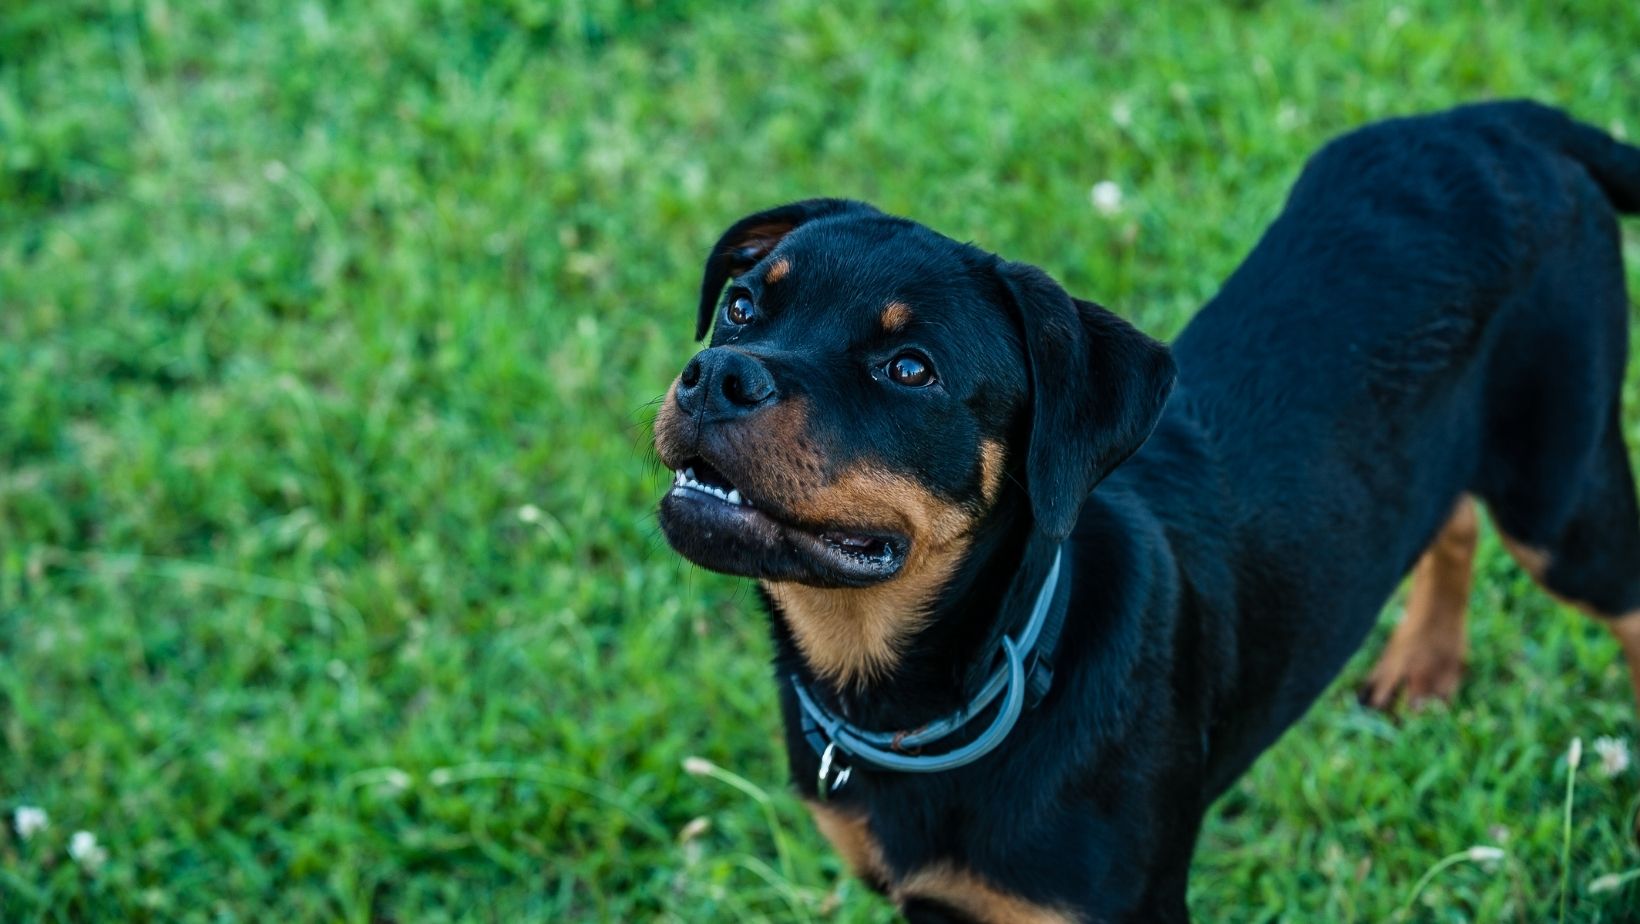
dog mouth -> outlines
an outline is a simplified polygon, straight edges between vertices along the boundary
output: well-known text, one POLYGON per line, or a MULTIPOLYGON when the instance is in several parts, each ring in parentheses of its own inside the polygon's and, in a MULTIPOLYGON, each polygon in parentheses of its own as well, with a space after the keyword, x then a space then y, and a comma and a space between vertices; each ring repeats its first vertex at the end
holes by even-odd
POLYGON ((709 495, 732 505, 751 507, 756 506, 719 472, 703 460, 697 458, 674 472, 674 484, 673 493, 693 491, 709 495))
POLYGON ((894 577, 903 565, 910 545, 907 536, 834 524, 809 524, 787 514, 772 498, 754 498, 704 458, 694 457, 673 468, 673 482, 661 505, 661 525, 671 545, 699 566, 725 573, 823 586, 868 586, 894 577))

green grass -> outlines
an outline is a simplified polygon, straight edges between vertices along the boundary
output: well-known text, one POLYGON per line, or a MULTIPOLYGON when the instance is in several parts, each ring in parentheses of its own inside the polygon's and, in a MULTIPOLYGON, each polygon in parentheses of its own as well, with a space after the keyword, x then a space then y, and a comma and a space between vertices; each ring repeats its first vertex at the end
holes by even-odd
MULTIPOLYGON (((887 920, 888 908, 844 876, 785 787, 764 625, 746 585, 686 568, 659 540, 651 509, 665 482, 647 449, 652 403, 687 356, 700 257, 723 225, 753 208, 816 193, 862 197, 1048 271, 1162 336, 1176 332, 1250 247, 1310 150, 1366 119, 1524 93, 1640 137, 1640 8, 1631 1, 1455 3, 948 3, 439 0, 337 4, 306 0, 15 0, 0 15, 0 810, 0 921, 887 920), (94 874, 67 858, 71 833, 93 831, 109 856, 94 874), (19 805, 44 807, 51 827, 24 841, 8 822, 19 805), (1110 178, 1127 193, 1114 217, 1091 208, 1089 187, 1110 178), (703 756, 741 778, 683 772, 687 756, 703 756)), ((1638 731, 1615 647, 1597 627, 1540 596, 1487 536, 1474 597, 1475 669, 1455 706, 1390 722, 1350 702, 1376 640, 1323 700, 1219 805, 1200 844, 1191 902, 1203 921, 1539 921, 1565 919, 1609 922, 1640 916, 1640 881, 1596 892, 1597 879, 1640 867, 1627 825, 1640 803, 1636 769, 1608 780, 1586 755, 1572 796, 1569 862, 1562 864, 1568 744, 1638 731), (1501 863, 1440 862, 1477 844, 1504 848, 1501 863)), ((1627 389, 1629 433, 1640 443, 1640 366, 1627 389)), ((1629 226, 1629 282, 1640 291, 1640 239, 1629 226)))

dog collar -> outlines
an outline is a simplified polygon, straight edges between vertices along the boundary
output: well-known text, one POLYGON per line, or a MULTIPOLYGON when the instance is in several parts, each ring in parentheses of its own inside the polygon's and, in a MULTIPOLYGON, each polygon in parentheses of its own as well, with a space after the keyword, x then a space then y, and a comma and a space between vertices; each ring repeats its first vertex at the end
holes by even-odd
POLYGON ((982 685, 977 695, 960 709, 913 730, 888 732, 861 729, 822 706, 795 673, 790 679, 799 707, 802 733, 821 761, 816 787, 822 802, 847 782, 855 763, 879 770, 912 773, 931 773, 954 769, 976 761, 998 747, 1010 733, 1023 711, 1039 704, 1050 688, 1053 674, 1052 662, 1068 608, 1058 591, 1070 583, 1062 580, 1063 547, 1057 549, 1051 566, 1036 597, 1030 617, 1017 636, 1004 635, 997 656, 1001 661, 982 685), (926 747, 956 734, 1000 697, 1004 697, 991 724, 967 743, 939 754, 921 753, 926 747))

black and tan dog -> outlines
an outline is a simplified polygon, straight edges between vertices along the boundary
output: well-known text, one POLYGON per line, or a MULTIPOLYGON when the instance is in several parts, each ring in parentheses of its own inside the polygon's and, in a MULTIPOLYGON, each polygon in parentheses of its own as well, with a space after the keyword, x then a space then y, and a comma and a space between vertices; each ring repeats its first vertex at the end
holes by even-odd
POLYGON ((1169 351, 1100 306, 1073 298, 1045 274, 852 201, 810 200, 750 216, 730 227, 708 257, 696 330, 713 344, 686 364, 656 420, 656 449, 677 480, 659 507, 668 541, 699 566, 759 579, 771 619, 792 774, 827 835, 857 872, 916 921, 1185 921, 1189 860, 1204 811, 1329 686, 1409 569, 1414 577, 1406 614, 1362 694, 1373 705, 1453 693, 1465 655, 1464 615, 1481 500, 1522 565, 1550 591, 1606 622, 1640 677, 1640 514, 1619 420, 1628 313, 1616 212, 1640 210, 1640 151, 1534 103, 1500 103, 1374 125, 1336 140, 1309 162, 1279 219, 1169 351))

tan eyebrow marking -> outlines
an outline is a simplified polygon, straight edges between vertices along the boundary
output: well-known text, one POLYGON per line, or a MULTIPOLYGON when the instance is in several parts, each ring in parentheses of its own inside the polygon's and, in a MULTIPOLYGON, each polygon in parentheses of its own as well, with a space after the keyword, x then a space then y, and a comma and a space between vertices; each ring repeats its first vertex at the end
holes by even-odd
POLYGON ((891 301, 884 308, 881 318, 881 326, 888 333, 898 332, 908 324, 911 318, 910 307, 899 301, 891 301))
POLYGON ((764 279, 765 283, 770 284, 777 283, 788 274, 791 268, 791 263, 788 258, 782 257, 774 262, 770 267, 765 275, 764 279))

